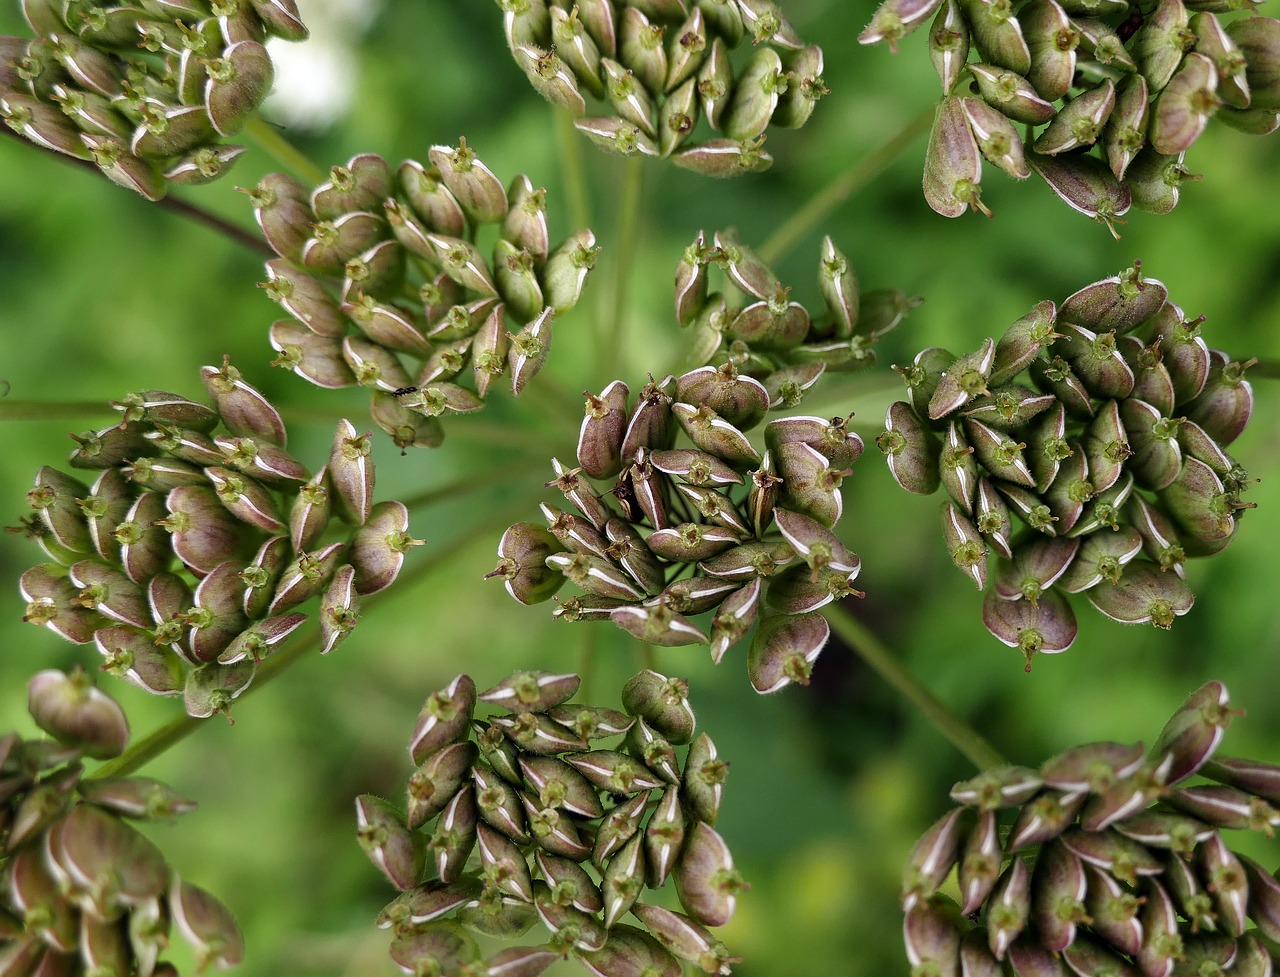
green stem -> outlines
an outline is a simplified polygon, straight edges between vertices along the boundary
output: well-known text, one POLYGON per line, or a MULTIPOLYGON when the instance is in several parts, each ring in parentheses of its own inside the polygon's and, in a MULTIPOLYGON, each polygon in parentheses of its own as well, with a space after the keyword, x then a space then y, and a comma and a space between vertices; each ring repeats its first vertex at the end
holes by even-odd
POLYGON ((254 143, 284 169, 292 172, 294 176, 314 186, 328 180, 328 174, 297 149, 281 134, 277 128, 258 115, 254 115, 244 130, 244 136, 254 143))
POLYGON ((610 315, 600 320, 601 328, 598 334, 599 348, 598 361, 602 364, 606 379, 615 379, 622 345, 629 288, 635 262, 636 244, 644 177, 644 158, 637 155, 626 159, 623 183, 620 193, 619 213, 615 238, 614 275, 610 315))
MULTIPOLYGON (((183 715, 158 728, 136 743, 120 756, 105 763, 90 775, 90 779, 128 776, 185 738, 209 720, 183 715)), ((365 611, 389 594, 395 594, 432 573, 449 565, 458 555, 477 542, 488 544, 490 534, 506 527, 526 507, 522 501, 519 511, 508 511, 455 539, 400 575, 394 588, 369 598, 364 603, 365 611)), ((313 624, 291 637, 257 669, 253 682, 236 701, 241 702, 281 674, 315 646, 319 635, 319 626, 313 624)))
POLYGON ((1260 359, 1248 369, 1248 375, 1249 379, 1280 379, 1280 360, 1268 359, 1260 359))
POLYGON ((0 421, 47 421, 80 420, 93 417, 114 416, 118 417, 118 413, 107 404, 101 401, 58 401, 8 400, 0 401, 0 421))
POLYGON ((520 476, 537 471, 550 470, 550 464, 547 458, 539 456, 528 458, 514 465, 508 461, 498 467, 467 475, 450 483, 399 500, 410 510, 421 508, 511 481, 520 476))
POLYGON ((591 694, 598 658, 599 630, 589 624, 581 629, 582 639, 579 661, 578 673, 581 681, 579 691, 582 702, 593 702, 591 694))
POLYGON ((833 631, 867 664, 916 707, 947 741, 980 769, 1008 765, 1008 761, 981 735, 957 716, 904 668, 888 648, 859 620, 838 605, 832 605, 825 615, 833 631))
POLYGON ((854 194, 863 188, 931 127, 935 112, 934 107, 930 106, 879 147, 863 157, 849 169, 838 176, 779 227, 757 253, 765 263, 773 263, 789 252, 808 231, 854 194))
POLYGON ((583 167, 580 149, 581 139, 573 123, 573 117, 567 112, 552 105, 561 169, 561 178, 566 193, 570 219, 575 229, 587 228, 590 224, 590 207, 587 176, 583 167))

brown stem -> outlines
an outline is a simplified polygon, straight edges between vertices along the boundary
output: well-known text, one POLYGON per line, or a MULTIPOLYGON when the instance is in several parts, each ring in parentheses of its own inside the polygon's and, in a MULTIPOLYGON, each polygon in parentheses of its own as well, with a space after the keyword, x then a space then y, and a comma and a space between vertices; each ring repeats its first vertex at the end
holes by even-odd
MULTIPOLYGON (((172 196, 166 196, 155 202, 158 206, 171 211, 189 220, 203 224, 242 246, 268 257, 277 256, 264 239, 211 213, 196 205, 172 196)), ((0 126, 0 131, 28 147, 52 157, 65 164, 93 173, 97 178, 102 178, 101 171, 91 161, 76 158, 36 145, 4 126, 0 126)))

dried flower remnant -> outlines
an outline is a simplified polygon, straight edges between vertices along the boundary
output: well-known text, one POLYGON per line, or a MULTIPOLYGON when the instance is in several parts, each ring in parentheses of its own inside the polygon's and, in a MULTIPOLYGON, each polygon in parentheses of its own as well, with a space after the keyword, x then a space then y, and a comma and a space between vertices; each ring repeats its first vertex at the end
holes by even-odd
POLYGON ((185 2, 111 6, 32 0, 21 5, 35 38, 0 37, 0 118, 15 132, 46 149, 94 162, 110 180, 153 200, 163 197, 171 186, 203 184, 222 176, 245 148, 223 142, 245 127, 272 86, 273 66, 264 43, 270 36, 299 42, 309 36, 293 0, 248 0, 236 3, 185 2))
POLYGON ((408 780, 405 811, 371 794, 356 799, 358 841, 373 863, 401 893, 379 915, 378 926, 392 930, 391 958, 407 973, 539 974, 556 959, 574 957, 593 974, 681 973, 683 959, 711 974, 728 974, 735 959, 711 930, 732 918, 742 882, 724 839, 714 830, 728 768, 707 734, 697 735, 685 681, 645 670, 627 681, 620 710, 571 703, 581 681, 576 675, 521 671, 479 694, 472 678, 461 674, 426 699, 408 748, 416 769, 408 780), (539 923, 551 934, 534 945, 509 947, 484 958, 473 934, 515 941, 539 923), (658 889, 673 881, 683 913, 641 901, 645 889, 658 889), (481 702, 499 711, 481 719, 474 714, 481 702), (630 911, 640 927, 620 922, 630 911))
POLYGON ((958 216, 970 206, 985 213, 980 197, 983 159, 1021 180, 1035 171, 1067 205, 1111 227, 1132 207, 1161 215, 1176 207, 1183 181, 1201 179, 1184 165, 1185 156, 1212 117, 1247 133, 1270 134, 1280 125, 1280 87, 1275 84, 1275 65, 1280 52, 1280 21, 1254 14, 1249 3, 1215 3, 1160 0, 1156 3, 1035 0, 1015 6, 1002 0, 884 0, 858 39, 865 45, 885 41, 896 51, 898 40, 929 22, 929 49, 943 92, 926 157, 924 189, 929 206, 944 216, 958 216))
POLYGON ((1242 432, 1252 410, 1252 389, 1243 375, 1248 366, 1208 347, 1200 335, 1201 319, 1188 320, 1160 281, 1144 277, 1138 265, 1079 290, 1060 306, 1043 301, 996 339, 959 358, 938 348, 923 350, 902 373, 909 397, 890 406, 878 443, 898 484, 917 495, 946 489, 942 531, 956 566, 985 591, 982 619, 993 635, 1026 655, 1064 651, 1075 640, 1076 620, 1067 596, 1083 592, 1096 609, 1113 620, 1169 628, 1194 602, 1181 565, 1187 558, 1217 553, 1230 542, 1242 511, 1253 506, 1240 498, 1250 479, 1225 449, 1242 432))
POLYGON ((551 348, 554 321, 577 304, 599 253, 592 231, 581 228, 555 247, 550 243, 544 191, 519 174, 506 189, 463 138, 457 147, 433 146, 426 164, 407 159, 395 170, 376 154, 360 154, 332 170, 331 179, 312 189, 283 174, 270 174, 248 191, 261 230, 279 257, 267 263, 266 291, 292 318, 276 321, 269 334, 279 355, 274 363, 325 389, 360 385, 371 390, 373 421, 401 446, 437 447, 445 437, 441 417, 481 409, 493 383, 506 375, 517 396, 543 366, 551 348), (473 243, 478 227, 499 225, 492 255, 482 254, 473 243))
POLYGON ((1256 861, 1227 847, 1228 831, 1253 830, 1271 837, 1280 820, 1280 766, 1213 756, 1232 717, 1227 689, 1213 680, 1192 694, 1171 718, 1149 751, 1140 744, 1092 743, 1067 750, 1034 770, 1022 767, 995 767, 954 786, 950 796, 959 805, 930 827, 911 854, 903 875, 904 939, 912 966, 930 966, 940 973, 1031 974, 1229 974, 1260 975, 1272 973, 1274 939, 1280 932, 1280 884, 1256 861), (954 870, 959 884, 959 904, 939 889, 954 870))
POLYGON ((104 660, 103 668, 156 695, 181 696, 190 716, 224 713, 253 680, 257 665, 308 619, 298 608, 317 596, 322 653, 334 649, 358 621, 360 598, 392 584, 409 549, 421 542, 408 534, 408 512, 400 502, 373 502, 375 473, 368 439, 345 420, 338 425, 327 465, 313 474, 285 449, 285 428, 276 409, 226 361, 221 368, 206 366, 200 371, 213 406, 158 389, 132 393, 113 405, 123 414, 119 424, 79 436, 70 466, 94 474, 86 481, 46 465, 37 475, 21 530, 40 544, 49 560, 23 573, 20 588, 28 603, 25 619, 76 643, 94 643, 104 660))
POLYGON ((199 966, 225 968, 240 962, 244 952, 243 939, 229 910, 207 892, 177 877, 155 845, 130 825, 130 821, 169 821, 196 806, 163 783, 144 777, 84 778, 82 759, 115 757, 124 751, 130 732, 121 707, 93 685, 85 672, 40 671, 28 685, 28 709, 36 724, 53 739, 24 739, 12 732, 0 738, 0 766, 5 786, 0 818, 6 826, 6 846, 0 858, 0 910, 7 924, 0 936, 0 957, 13 975, 125 973, 146 977, 173 972, 160 957, 169 946, 174 927, 193 948, 199 966))
POLYGON ((596 0, 590 2, 498 0, 510 52, 538 93, 575 117, 575 126, 599 147, 616 154, 669 158, 677 165, 711 177, 729 177, 769 168, 773 158, 762 148, 768 127, 799 128, 809 119, 818 101, 829 92, 823 81, 823 50, 804 44, 774 0, 719 0, 715 2, 596 0), (750 56, 735 60, 734 50, 749 43, 750 56))

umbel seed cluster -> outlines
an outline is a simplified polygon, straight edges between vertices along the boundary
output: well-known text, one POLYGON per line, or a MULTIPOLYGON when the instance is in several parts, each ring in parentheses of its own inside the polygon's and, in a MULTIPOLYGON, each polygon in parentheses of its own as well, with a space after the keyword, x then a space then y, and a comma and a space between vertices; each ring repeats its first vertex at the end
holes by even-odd
POLYGON ((823 56, 820 47, 806 46, 773 0, 515 0, 496 0, 504 13, 504 29, 511 53, 535 89, 548 100, 576 116, 575 126, 601 148, 619 154, 671 158, 676 164, 707 176, 728 177, 769 168, 773 158, 762 148, 768 126, 798 128, 808 120, 818 100, 829 92, 822 80, 823 56), (752 47, 749 57, 734 59, 733 52, 748 41, 752 47), (701 119, 712 132, 695 138, 701 119))
POLYGON ((756 254, 722 231, 709 246, 702 233, 685 253, 676 271, 676 314, 682 324, 694 326, 697 358, 717 362, 646 384, 632 404, 629 387, 618 379, 587 400, 573 469, 553 458, 554 481, 573 511, 542 505, 546 527, 527 521, 510 526, 499 544, 499 564, 489 576, 503 579, 510 594, 527 605, 551 599, 568 579, 584 592, 563 602, 555 615, 565 621, 610 621, 645 642, 668 646, 708 643, 715 662, 751 633, 748 667, 754 689, 764 694, 807 679, 830 631, 818 609, 850 593, 861 564, 832 530, 842 514, 841 482, 863 450, 862 439, 839 417, 793 416, 767 423, 762 451, 746 436, 772 410, 793 406, 826 370, 853 370, 875 361, 871 346, 912 304, 898 293, 882 292, 863 316, 857 280, 847 259, 826 239, 818 275, 826 309, 811 316, 756 254), (709 291, 710 267, 718 265, 749 304, 733 309, 722 293, 709 291))
POLYGON ((391 585, 415 541, 408 533, 408 511, 400 502, 373 502, 375 474, 368 435, 359 435, 349 421, 339 422, 327 464, 314 475, 285 449, 286 431, 277 410, 229 364, 200 371, 213 407, 162 390, 133 393, 113 405, 123 414, 119 424, 80 436, 70 466, 97 473, 90 483, 46 465, 27 499, 33 511, 21 527, 51 559, 24 572, 20 586, 28 604, 25 619, 76 643, 93 642, 104 659, 103 668, 156 695, 182 696, 188 715, 202 717, 229 710, 232 701, 249 687, 258 665, 308 619, 297 608, 317 596, 321 653, 331 651, 357 624, 361 598, 391 585))
POLYGON ((427 165, 408 159, 395 170, 380 156, 365 153, 332 170, 331 179, 310 190, 285 174, 271 174, 249 192, 261 230, 280 258, 267 263, 266 292, 292 316, 271 326, 271 343, 280 355, 274 363, 321 387, 336 388, 358 385, 372 389, 372 419, 401 446, 439 446, 444 436, 440 416, 479 410, 495 381, 506 375, 517 396, 542 367, 550 351, 554 319, 576 305, 599 251, 591 230, 580 229, 555 248, 550 244, 544 192, 520 174, 507 189, 462 139, 458 147, 432 146, 427 165), (498 228, 491 254, 482 253, 474 241, 484 227, 498 228))
POLYGON ((124 975, 177 977, 177 968, 161 959, 174 929, 193 947, 198 967, 227 968, 242 961, 243 938, 230 911, 208 892, 178 877, 152 842, 128 823, 132 821, 167 821, 196 807, 162 782, 143 777, 85 777, 82 760, 116 758, 128 744, 129 728, 121 707, 78 670, 69 675, 52 669, 36 674, 28 685, 28 710, 33 720, 50 738, 22 740, 16 732, 0 737, 0 824, 4 825, 5 844, 0 863, 0 968, 13 977, 124 975))
POLYGON ((43 148, 94 162, 110 180, 154 200, 164 196, 170 185, 204 184, 221 176, 245 148, 222 142, 245 128, 272 87, 273 66, 264 42, 271 36, 299 42, 309 36, 293 0, 149 0, 139 5, 66 2, 62 0, 23 0, 22 10, 36 38, 0 37, 0 118, 14 131, 43 148))
POLYGON ((724 840, 715 830, 727 768, 707 735, 697 735, 684 681, 645 670, 628 681, 621 692, 624 711, 569 703, 580 684, 579 676, 520 671, 479 695, 471 677, 462 674, 427 699, 408 747, 417 769, 408 781, 405 813, 371 794, 357 798, 358 839, 372 861, 401 893, 379 916, 379 926, 392 929, 391 957, 406 973, 536 977, 559 958, 572 956, 598 977, 680 977, 685 959, 711 974, 727 974, 733 958, 710 930, 730 920, 742 882, 724 840), (516 940, 541 921, 551 938, 534 945, 510 947, 484 959, 473 934, 516 940), (683 913, 641 901, 644 890, 661 888, 672 881, 683 913), (474 716, 478 702, 502 710, 484 719, 474 716), (620 922, 629 912, 640 925, 620 922))
POLYGON ((1163 0, 1144 4, 1121 0, 885 0, 859 38, 864 44, 895 41, 929 21, 929 52, 943 89, 926 156, 923 194, 935 212, 955 218, 971 207, 988 213, 980 198, 983 159, 1019 180, 1035 172, 1071 207, 1109 225, 1132 206, 1161 215, 1177 205, 1182 181, 1192 177, 1183 160, 1212 117, 1246 133, 1269 134, 1280 125, 1280 21, 1253 14, 1250 3, 1221 0, 1163 0))
POLYGON ((1095 743, 1073 748, 1045 762, 1038 771, 1022 767, 993 767, 950 792, 957 805, 921 837, 907 864, 903 879, 904 939, 913 974, 955 974, 1024 977, 1099 977, 1103 975, 1265 977, 1273 972, 1269 948, 1280 936, 1280 883, 1256 860, 1231 850, 1223 833, 1247 829, 1271 836, 1280 819, 1280 766, 1213 755, 1233 714, 1225 686, 1212 681, 1191 695, 1173 716, 1149 752, 1141 744, 1095 743), (960 900, 938 891, 955 871, 960 900))
POLYGON ((982 619, 993 635, 1026 654, 1064 651, 1075 638, 1078 625, 1067 595, 1083 593, 1097 610, 1116 621, 1170 627, 1194 602, 1182 570, 1185 559, 1221 551, 1234 536, 1249 478, 1225 449, 1244 430, 1254 402, 1244 365, 1207 346, 1200 335, 1201 318, 1189 321, 1158 280, 1143 277, 1137 264, 1130 270, 1084 287, 1058 305, 1043 301, 1001 336, 960 357, 938 348, 924 349, 902 373, 910 399, 892 404, 877 442, 900 486, 927 495, 942 487, 949 497, 942 510, 943 535, 953 563, 985 593, 982 619))

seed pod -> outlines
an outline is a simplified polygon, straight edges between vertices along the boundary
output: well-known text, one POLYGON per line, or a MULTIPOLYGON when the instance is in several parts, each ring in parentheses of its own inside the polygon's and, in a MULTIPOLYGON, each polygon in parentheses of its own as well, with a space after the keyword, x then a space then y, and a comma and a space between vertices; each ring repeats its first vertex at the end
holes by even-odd
POLYGON ((951 798, 958 803, 975 807, 984 812, 1022 805, 1035 795, 1043 783, 1039 775, 1029 768, 1013 766, 991 767, 973 778, 955 784, 950 791, 951 798))
POLYGON ((1169 977, 1175 964, 1175 957, 1182 958, 1182 941, 1178 931, 1178 914, 1172 899, 1158 881, 1150 879, 1147 883, 1147 899, 1140 916, 1140 920, 1143 930, 1143 944, 1135 958, 1145 973, 1157 975, 1157 977, 1169 977))
POLYGON ((961 98, 961 104, 965 117, 984 157, 1016 179, 1026 179, 1031 173, 1025 161, 1023 142, 1012 122, 1005 116, 983 101, 971 98, 961 98))
POLYGON ((1031 166, 1060 198, 1074 209, 1106 225, 1114 233, 1113 222, 1128 211, 1132 201, 1131 193, 1125 185, 1119 182, 1105 165, 1095 157, 1087 155, 1070 155, 1062 157, 1051 157, 1032 154, 1028 160, 1031 166))
POLYGON ((362 795, 356 799, 357 819, 357 837, 363 849, 377 868, 401 891, 413 888, 420 879, 423 863, 422 853, 414 835, 406 828, 399 815, 387 802, 371 795, 362 795))
POLYGON ((1086 922, 1083 900, 1087 889, 1087 880, 1081 860, 1059 839, 1054 839, 1043 847, 1037 860, 1031 883, 1031 912, 1041 946, 1051 952, 1061 952, 1074 941, 1078 924, 1086 922))
POLYGON ((1227 784, 1276 804, 1280 804, 1280 767, 1270 764, 1235 758, 1218 757, 1207 761, 1198 772, 1214 780, 1227 784))
POLYGON ((939 461, 940 482, 943 488, 966 516, 972 516, 974 496, 979 475, 973 447, 968 444, 959 423, 953 421, 948 424, 947 436, 939 461))
POLYGON ((1088 591, 1090 602, 1107 617, 1126 623, 1151 623, 1163 629, 1171 627, 1175 617, 1188 613, 1195 598, 1180 577, 1162 573, 1157 566, 1144 560, 1135 560, 1125 567, 1117 584, 1095 587, 1088 591))
POLYGON ((719 834, 707 824, 695 821, 686 838, 685 844, 673 872, 677 893, 683 908, 694 918, 705 925, 712 926, 724 925, 732 916, 736 907, 736 893, 746 886, 733 866, 732 857, 727 846, 719 834))
POLYGON ((1191 52, 1184 57, 1181 66, 1153 102, 1149 137, 1152 147, 1163 155, 1178 155, 1187 150, 1199 136, 1219 103, 1216 94, 1218 83, 1218 72, 1210 59, 1202 54, 1191 52))
MULTIPOLYGON (((596 866, 607 871, 607 863, 612 864, 612 858, 639 830, 649 797, 648 791, 643 791, 618 804, 601 820, 593 847, 591 859, 596 866)), ((633 855, 643 852, 638 843, 633 855)))
POLYGON ((1109 79, 1102 84, 1089 90, 1069 102, 1037 139, 1034 145, 1035 152, 1052 155, 1093 145, 1101 136, 1115 104, 1115 87, 1109 79))
POLYGON ((129 727, 123 711, 109 696, 94 687, 83 671, 77 670, 68 675, 56 670, 45 670, 34 676, 28 684, 28 711, 39 727, 63 743, 80 747, 87 755, 99 759, 108 759, 122 753, 129 737, 129 727))
POLYGON ((721 123, 725 135, 734 140, 745 140, 755 137, 764 131, 779 102, 781 92, 786 89, 788 83, 779 54, 771 47, 759 47, 745 68, 735 80, 732 95, 721 123))
POLYGON ((571 698, 578 688, 581 680, 575 675, 528 671, 515 673, 478 696, 480 700, 505 708, 513 713, 534 712, 543 712, 571 698))
POLYGON ((1170 791, 1170 804, 1219 828, 1243 830, 1271 831, 1275 824, 1280 823, 1280 812, 1265 801, 1224 785, 1200 785, 1170 791))
POLYGON ((398 935, 391 944, 390 953, 392 960, 406 972, 435 967, 455 970, 478 961, 480 953, 474 941, 462 928, 452 924, 436 923, 417 928, 404 935, 398 935))
POLYGON ((586 110, 586 104, 580 92, 574 72, 563 60, 554 53, 529 44, 513 43, 511 49, 517 63, 525 73, 535 90, 553 104, 565 109, 575 116, 582 116, 586 110))
POLYGON ((885 421, 886 431, 876 438, 876 444, 884 454, 891 473, 900 486, 915 494, 928 495, 937 490, 940 478, 938 462, 940 447, 934 434, 918 417, 906 402, 898 401, 888 407, 885 421))
POLYGON ((1133 73, 1118 86, 1115 103, 1103 134, 1103 143, 1108 163, 1117 180, 1123 180, 1130 165, 1146 144, 1149 119, 1149 94, 1145 76, 1133 73))
POLYGON ((1270 18, 1254 18, 1250 17, 1232 21, 1226 28, 1226 34, 1238 47, 1245 60, 1245 73, 1250 93, 1250 109, 1272 112, 1280 108, 1280 60, 1276 57, 1280 48, 1280 33, 1274 20, 1270 18))
POLYGON ((603 949, 591 952, 578 952, 578 959, 597 977, 679 977, 683 971, 682 964, 653 937, 641 930, 627 925, 611 926, 603 949))
POLYGON ((242 380, 239 371, 230 365, 229 359, 225 359, 221 370, 208 366, 202 367, 200 372, 206 388, 215 401, 215 407, 224 425, 235 435, 255 438, 281 447, 285 446, 285 429, 277 411, 260 393, 242 380))
MULTIPOLYGON (((1020 71, 1045 100, 1052 102, 1066 95, 1072 84, 1077 62, 1076 49, 1080 39, 1080 32, 1074 27, 1063 9, 1053 0, 1037 0, 1019 11, 1017 21, 1026 33, 1029 56, 1029 65, 1027 71, 1020 71)), ((1063 112, 1074 114, 1069 105, 1063 112)), ((1017 66, 1010 64, 1011 69, 1018 70, 1017 66)))
POLYGON ((930 56, 940 79, 943 93, 952 92, 968 59, 970 44, 970 31, 956 0, 943 0, 931 25, 929 37, 930 56))
POLYGON ((1242 363, 1227 360, 1225 354, 1213 350, 1209 357, 1209 368, 1204 386, 1194 399, 1183 406, 1187 417, 1199 425, 1215 442, 1224 447, 1232 443, 1244 429, 1252 413, 1253 405, 1252 385, 1243 377, 1252 362, 1242 363))
MULTIPOLYGON (((939 7, 941 0, 886 0, 876 10, 869 24, 858 36, 859 44, 870 44, 887 41, 892 51, 897 51, 897 41, 922 25, 939 7)), ((950 86, 943 84, 944 91, 950 91, 950 86)))
POLYGON ((970 809, 959 807, 949 812, 936 822, 917 842, 904 867, 902 890, 903 912, 909 912, 935 893, 957 863, 964 840, 973 827, 974 819, 970 809))
POLYGON ((829 636, 829 626, 821 614, 811 613, 798 616, 766 616, 761 622, 751 646, 748 662, 748 669, 753 685, 757 692, 764 694, 777 691, 792 681, 807 685, 813 664, 829 636))
POLYGON ((999 875, 1002 852, 997 830, 998 826, 995 811, 988 810, 980 816, 977 824, 969 833, 960 856, 958 873, 960 889, 964 900, 961 910, 961 915, 970 915, 979 909, 996 884, 999 875))
MULTIPOLYGON (((477 763, 472 773, 476 787, 476 807, 480 812, 480 818, 517 843, 529 844, 529 836, 525 824, 525 810, 515 789, 483 763, 477 763)), ((485 827, 480 825, 480 854, 483 859, 485 851, 485 827)), ((494 759, 494 752, 490 749, 489 758, 494 759)))
POLYGON ((1007 68, 1021 76, 1027 76, 1031 66, 1030 54, 1021 25, 1009 6, 992 0, 962 0, 961 7, 970 26, 973 42, 977 47, 983 61, 1007 68))
POLYGON ((980 199, 981 159, 978 144, 964 114, 960 99, 954 96, 945 96, 940 103, 930 135, 924 170, 924 193, 926 201, 935 212, 948 217, 958 217, 971 207, 990 216, 980 199))
POLYGON ((504 834, 494 830, 485 824, 478 824, 477 836, 482 876, 486 888, 506 892, 525 902, 531 902, 533 898, 532 882, 527 861, 515 843, 504 834))
POLYGON ((1229 694, 1222 682, 1210 681, 1187 698, 1165 726, 1151 751, 1150 769, 1164 771, 1164 784, 1177 784, 1197 771, 1209 758, 1216 748, 1234 712, 1228 708, 1229 694))
POLYGON ((903 934, 908 960, 917 972, 955 974, 959 972, 960 936, 956 922, 956 907, 950 899, 940 899, 920 901, 906 913, 903 925, 903 934))
POLYGON ((683 679, 670 679, 651 670, 646 670, 630 678, 622 690, 622 704, 629 714, 641 717, 672 743, 681 744, 691 742, 696 720, 688 701, 687 682, 683 679))
POLYGON ((1032 658, 1036 652, 1055 653, 1066 650, 1074 641, 1077 631, 1075 616, 1065 598, 1054 589, 1043 592, 1036 605, 1027 600, 1002 600, 993 592, 988 592, 983 601, 983 622, 990 632, 1004 644, 1020 649, 1026 660, 1026 670, 1030 671, 1032 658))
POLYGON ((500 729, 514 742, 524 750, 540 754, 556 754, 585 748, 587 743, 570 730, 544 715, 530 712, 523 712, 511 717, 495 717, 491 722, 500 729))
POLYGON ((973 75, 983 100, 1013 120, 1036 126, 1049 121, 1056 113, 1052 104, 1041 97, 1022 75, 1014 71, 1006 70, 991 64, 973 63, 965 65, 973 75))
POLYGON ((951 501, 943 503, 942 512, 943 535, 950 557, 957 568, 974 582, 979 590, 984 590, 987 582, 987 549, 977 528, 951 501))
POLYGON ((754 626, 759 614, 761 582, 758 576, 725 598, 713 618, 710 636, 712 660, 718 664, 729 647, 737 643, 754 626))

